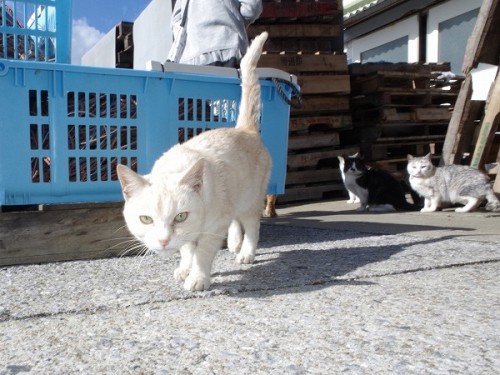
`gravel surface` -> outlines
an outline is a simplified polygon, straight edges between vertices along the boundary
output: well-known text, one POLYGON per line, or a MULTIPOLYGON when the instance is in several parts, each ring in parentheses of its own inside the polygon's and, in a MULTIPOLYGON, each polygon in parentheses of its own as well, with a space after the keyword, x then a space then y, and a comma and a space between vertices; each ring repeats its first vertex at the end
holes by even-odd
POLYGON ((131 257, 2 268, 0 277, 0 375, 28 373, 39 374, 107 373, 113 374, 334 374, 344 372, 356 374, 494 374, 500 367, 500 249, 498 243, 464 241, 451 238, 428 238, 405 235, 383 235, 264 224, 262 228, 260 248, 254 265, 238 265, 229 251, 221 250, 214 263, 212 287, 206 292, 186 292, 172 277, 179 258, 131 257))

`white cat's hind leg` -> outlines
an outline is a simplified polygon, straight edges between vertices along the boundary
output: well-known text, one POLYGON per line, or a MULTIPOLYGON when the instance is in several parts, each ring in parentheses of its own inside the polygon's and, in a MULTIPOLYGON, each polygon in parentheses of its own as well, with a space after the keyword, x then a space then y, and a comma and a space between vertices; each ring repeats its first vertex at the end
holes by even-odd
POLYGON ((230 225, 228 231, 228 237, 227 242, 229 251, 235 254, 237 254, 240 252, 243 240, 243 235, 241 225, 238 220, 233 220, 230 225))
POLYGON ((256 251, 257 246, 259 238, 260 222, 260 215, 254 214, 242 219, 241 220, 244 232, 243 243, 242 242, 241 250, 237 256, 236 261, 241 264, 249 264, 254 262, 256 251))
POLYGON ((455 211, 456 212, 462 213, 469 212, 474 209, 478 207, 482 201, 482 199, 474 197, 462 197, 463 199, 467 201, 467 203, 462 207, 456 208, 455 211))
POLYGON ((178 268, 174 270, 174 278, 178 281, 183 281, 186 279, 190 272, 195 247, 194 243, 191 242, 184 245, 180 248, 181 260, 178 268))

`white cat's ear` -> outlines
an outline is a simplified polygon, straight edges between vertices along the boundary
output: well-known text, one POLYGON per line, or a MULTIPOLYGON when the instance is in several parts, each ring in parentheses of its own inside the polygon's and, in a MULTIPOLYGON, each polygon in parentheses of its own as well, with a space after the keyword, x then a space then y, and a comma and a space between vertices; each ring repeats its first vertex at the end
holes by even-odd
POLYGON ((186 185, 193 189, 194 191, 198 192, 201 190, 203 183, 203 177, 205 165, 204 159, 201 159, 196 162, 182 178, 180 182, 181 185, 186 185))
POLYGON ((432 154, 433 153, 429 153, 423 158, 430 160, 431 160, 432 154))
POLYGON ((414 158, 411 154, 407 154, 407 160, 409 161, 414 159, 414 158))
POLYGON ((122 190, 125 200, 127 200, 144 189, 146 187, 150 184, 146 179, 130 169, 127 166, 119 164, 121 165, 117 165, 117 171, 118 177, 122 187, 122 190))
POLYGON ((343 156, 340 155, 338 156, 337 157, 340 162, 344 162, 345 161, 343 156))

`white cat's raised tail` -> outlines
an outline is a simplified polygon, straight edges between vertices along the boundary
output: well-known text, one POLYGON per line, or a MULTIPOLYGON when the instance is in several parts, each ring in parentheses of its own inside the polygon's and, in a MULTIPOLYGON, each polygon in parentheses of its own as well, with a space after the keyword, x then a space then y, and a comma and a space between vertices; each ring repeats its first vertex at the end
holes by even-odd
POLYGON ((204 132, 182 144, 175 145, 157 160, 148 176, 140 176, 125 166, 119 165, 117 169, 125 200, 124 215, 129 231, 150 250, 160 255, 171 255, 180 249, 181 261, 174 273, 176 279, 183 282, 186 290, 205 290, 211 285, 210 277, 213 259, 227 235, 229 249, 237 255, 237 263, 252 263, 255 257, 260 227, 260 217, 264 204, 263 200, 270 175, 271 158, 260 137, 259 128, 261 105, 261 90, 256 71, 256 66, 268 33, 262 33, 253 42, 241 62, 242 94, 236 128, 216 129, 204 132))

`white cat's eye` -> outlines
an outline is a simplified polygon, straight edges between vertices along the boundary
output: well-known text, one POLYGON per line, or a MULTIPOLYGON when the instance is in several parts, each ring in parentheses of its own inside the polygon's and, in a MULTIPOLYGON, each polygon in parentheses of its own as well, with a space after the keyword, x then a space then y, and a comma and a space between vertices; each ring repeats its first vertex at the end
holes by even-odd
POLYGON ((143 215, 142 214, 139 218, 142 223, 146 225, 149 225, 153 223, 153 219, 149 216, 143 215))
POLYGON ((187 218, 188 217, 188 213, 186 212, 182 212, 175 216, 174 220, 176 223, 180 223, 184 222, 187 218))

